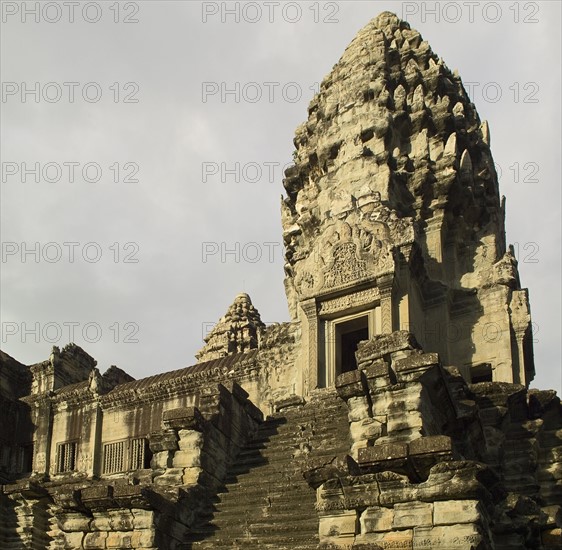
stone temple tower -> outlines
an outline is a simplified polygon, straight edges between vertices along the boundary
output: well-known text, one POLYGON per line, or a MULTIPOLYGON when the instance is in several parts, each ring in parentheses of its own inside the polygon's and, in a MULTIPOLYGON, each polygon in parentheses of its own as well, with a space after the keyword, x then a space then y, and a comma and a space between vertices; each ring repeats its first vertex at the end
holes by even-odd
POLYGON ((206 338, 195 364, 136 380, 114 365, 101 374, 94 358, 75 344, 53 349, 49 359, 27 366, 0 352, 0 550, 42 549, 231 550, 390 550, 398 548, 455 550, 562 549, 562 404, 554 391, 527 388, 534 372, 527 290, 521 289, 514 254, 504 241, 504 209, 491 156, 488 124, 481 122, 457 75, 452 74, 417 33, 393 14, 382 13, 359 32, 310 104, 307 122, 297 128, 295 166, 286 172, 282 217, 286 248, 285 283, 292 320, 265 325, 247 293, 239 294, 206 338))
POLYGON ((297 129, 295 139, 295 166, 287 171, 284 184, 288 197, 281 203, 286 250, 285 285, 292 319, 302 321, 308 388, 330 386, 340 373, 356 368, 353 355, 359 340, 402 329, 412 333, 426 351, 438 352, 445 364, 456 364, 468 382, 499 381, 528 385, 534 374, 528 291, 521 288, 513 250, 505 246, 504 207, 492 158, 488 123, 481 121, 457 74, 448 69, 417 32, 388 11, 378 16, 358 33, 309 105, 308 120, 297 129))

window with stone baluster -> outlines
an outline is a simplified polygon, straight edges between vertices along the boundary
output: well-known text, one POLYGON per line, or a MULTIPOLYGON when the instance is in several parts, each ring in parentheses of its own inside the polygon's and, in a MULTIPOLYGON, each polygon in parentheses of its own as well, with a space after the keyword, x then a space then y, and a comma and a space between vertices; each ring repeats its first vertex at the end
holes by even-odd
POLYGON ((103 474, 108 475, 133 470, 144 469, 150 467, 151 454, 148 445, 148 439, 141 437, 105 443, 103 447, 103 474))
POLYGON ((78 442, 68 442, 57 444, 56 463, 56 473, 63 473, 75 471, 78 446, 78 442))

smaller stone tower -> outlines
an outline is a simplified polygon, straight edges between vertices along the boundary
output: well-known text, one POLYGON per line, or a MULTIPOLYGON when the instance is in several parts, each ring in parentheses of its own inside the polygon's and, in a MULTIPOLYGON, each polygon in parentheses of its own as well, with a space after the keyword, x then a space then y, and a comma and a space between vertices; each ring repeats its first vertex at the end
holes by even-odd
POLYGON ((258 310, 253 306, 249 295, 245 293, 239 293, 233 303, 212 330, 205 338, 206 345, 195 355, 199 363, 221 358, 234 353, 243 352, 257 348, 261 334, 265 326, 260 317, 258 310))

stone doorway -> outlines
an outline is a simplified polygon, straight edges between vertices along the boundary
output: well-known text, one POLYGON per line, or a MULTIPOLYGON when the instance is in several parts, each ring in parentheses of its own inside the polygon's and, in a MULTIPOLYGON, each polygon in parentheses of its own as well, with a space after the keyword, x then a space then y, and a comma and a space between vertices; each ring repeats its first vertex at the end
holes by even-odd
POLYGON ((355 354, 358 344, 360 341, 369 339, 369 327, 368 316, 365 315, 360 317, 343 322, 336 323, 335 327, 336 377, 337 375, 357 369, 355 354))
POLYGON ((337 375, 357 369, 355 354, 359 342, 370 339, 374 335, 380 332, 376 328, 380 326, 380 307, 376 306, 370 309, 337 317, 319 319, 317 332, 311 334, 312 339, 317 339, 318 344, 317 371, 313 387, 321 388, 334 386, 337 375))
POLYGON ((347 333, 341 335, 341 373, 342 373, 357 369, 357 364, 355 356, 355 352, 357 351, 358 343, 369 338, 368 327, 366 327, 347 333))

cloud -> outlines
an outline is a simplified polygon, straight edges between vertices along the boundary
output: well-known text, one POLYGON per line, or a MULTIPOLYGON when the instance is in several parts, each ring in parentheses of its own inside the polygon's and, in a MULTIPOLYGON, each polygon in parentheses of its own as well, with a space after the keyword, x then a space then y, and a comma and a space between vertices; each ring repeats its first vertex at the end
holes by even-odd
MULTIPOLYGON (((81 323, 75 340, 97 358, 102 368, 115 363, 137 377, 190 365, 208 324, 217 321, 240 290, 248 291, 265 321, 287 321, 281 254, 252 263, 241 252, 202 261, 202 243, 212 242, 228 251, 252 243, 281 242, 279 206, 283 166, 290 161, 295 127, 305 120, 313 90, 336 62, 355 33, 382 9, 369 2, 302 2, 302 18, 293 24, 278 14, 272 24, 265 17, 254 24, 215 16, 202 23, 202 2, 139 2, 138 24, 113 23, 114 13, 106 11, 100 22, 21 23, 16 16, 3 24, 2 72, 3 82, 78 82, 79 99, 72 103, 10 99, 2 104, 2 161, 20 163, 79 162, 79 170, 92 161, 103 169, 100 182, 21 182, 17 176, 2 184, 2 239, 19 243, 78 242, 80 255, 86 243, 97 242, 104 254, 92 264, 81 257, 71 264, 66 257, 58 263, 10 260, 2 265, 2 322, 81 323), (260 182, 236 181, 236 165, 259 164, 264 174, 260 182), (222 182, 222 173, 203 182, 202 162, 224 163, 229 172, 222 182), (104 328, 99 342, 86 342, 79 331, 89 322, 104 328), (104 96, 93 104, 81 98, 88 82, 100 83, 104 96), (264 97, 252 104, 243 88, 249 83, 257 84, 264 97), (288 83, 299 83, 302 94, 296 102, 282 92, 288 83), (125 323, 138 324, 138 342, 125 342, 125 323), (202 101, 203 82, 217 83, 220 92, 202 101), (137 243, 136 263, 127 263, 128 243, 137 243), (129 163, 139 165, 137 184, 123 181, 135 170, 129 163), (221 94, 239 85, 240 92, 228 95, 222 103, 221 94), (140 101, 126 104, 127 93, 140 101), (274 168, 269 178, 265 163, 274 168)), ((521 246, 536 241, 540 247, 539 263, 521 263, 522 284, 529 287, 534 320, 537 324, 537 386, 560 388, 560 290, 560 162, 560 36, 558 3, 538 2, 537 24, 522 22, 531 12, 520 13, 519 24, 505 4, 502 20, 490 24, 477 9, 472 23, 465 11, 457 24, 417 11, 409 19, 450 67, 458 67, 465 82, 478 82, 473 99, 482 117, 490 120, 494 158, 502 169, 501 191, 508 197, 507 235, 521 246), (490 81, 500 83, 503 99, 493 103, 481 92, 490 81), (525 86, 535 81, 539 87, 538 103, 527 103, 533 89, 525 86), (532 183, 530 163, 539 165, 538 183, 532 183)), ((32 333, 23 343, 19 334, 2 342, 2 349, 27 364, 46 358, 52 344, 41 335, 37 344, 32 333)), ((424 3, 389 2, 387 7, 399 13, 424 3)))

